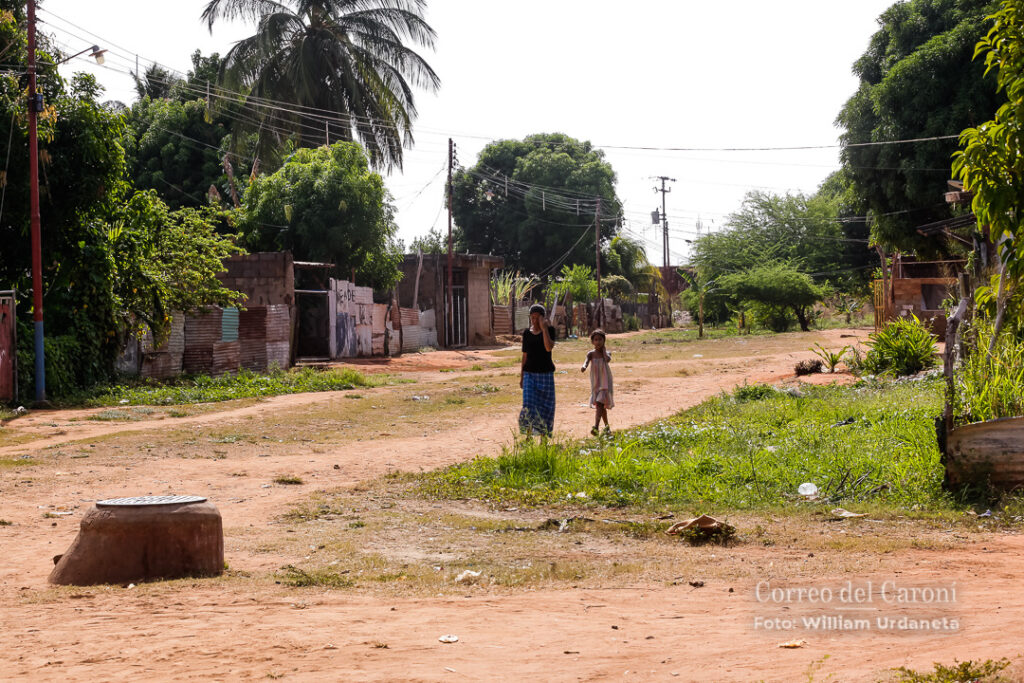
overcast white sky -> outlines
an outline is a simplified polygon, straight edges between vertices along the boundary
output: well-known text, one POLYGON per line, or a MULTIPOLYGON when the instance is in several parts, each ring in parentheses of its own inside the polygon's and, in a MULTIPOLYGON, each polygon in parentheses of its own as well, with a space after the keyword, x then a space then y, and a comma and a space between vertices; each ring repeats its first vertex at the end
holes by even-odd
MULTIPOLYGON (((406 241, 447 224, 442 209, 447 138, 454 137, 462 164, 471 165, 488 140, 515 138, 538 132, 562 132, 601 146, 701 148, 835 145, 839 131, 832 125, 841 106, 857 87, 850 69, 877 28, 876 18, 893 0, 736 0, 727 3, 690 0, 636 0, 626 3, 607 0, 431 0, 426 18, 438 34, 437 51, 424 54, 443 80, 439 94, 419 93, 415 148, 407 151, 404 173, 396 172, 386 179, 399 211, 400 237, 406 241)), ((698 218, 714 230, 752 188, 809 193, 839 164, 837 149, 803 151, 681 152, 605 149, 618 177, 618 196, 624 201, 629 233, 646 239, 650 260, 661 264, 660 229, 650 225, 650 212, 661 204, 651 176, 665 175, 678 179, 667 199, 673 260, 683 261, 698 218)), ((110 98, 130 102, 136 97, 126 70, 137 53, 143 68, 152 61, 184 73, 193 50, 224 52, 251 28, 243 25, 215 26, 212 36, 199 19, 205 0, 40 0, 42 27, 74 52, 96 42, 112 51, 104 69, 82 57, 69 66, 96 73, 110 98)))

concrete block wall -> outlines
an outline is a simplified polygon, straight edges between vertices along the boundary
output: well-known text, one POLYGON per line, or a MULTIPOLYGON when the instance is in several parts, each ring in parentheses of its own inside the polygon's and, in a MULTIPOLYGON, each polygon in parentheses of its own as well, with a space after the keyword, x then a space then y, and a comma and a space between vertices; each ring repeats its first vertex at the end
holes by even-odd
POLYGON ((265 252, 244 255, 232 256, 224 261, 226 271, 218 275, 218 279, 228 288, 244 293, 249 298, 242 304, 248 306, 261 306, 283 304, 290 306, 294 305, 294 285, 293 260, 290 252, 265 252))

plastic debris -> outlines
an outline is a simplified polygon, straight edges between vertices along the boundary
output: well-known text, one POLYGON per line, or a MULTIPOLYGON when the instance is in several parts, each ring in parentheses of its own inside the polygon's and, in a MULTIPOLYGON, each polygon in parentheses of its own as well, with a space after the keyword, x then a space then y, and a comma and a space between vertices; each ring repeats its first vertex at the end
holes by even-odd
POLYGON ((467 569, 460 573, 455 580, 456 583, 471 583, 481 576, 482 572, 470 570, 467 569))
POLYGON ((807 643, 807 641, 802 639, 798 639, 800 640, 795 640, 779 643, 778 648, 784 648, 791 649, 800 648, 804 647, 807 643))
POLYGON ((810 482, 804 482, 798 488, 799 495, 812 499, 817 496, 819 490, 815 484, 810 482))
POLYGON ((447 634, 440 636, 438 640, 443 643, 454 643, 459 641, 458 636, 453 634, 447 634))
POLYGON ((843 508, 836 508, 831 510, 831 513, 834 517, 842 519, 863 517, 867 516, 867 513, 857 513, 851 512, 843 508))

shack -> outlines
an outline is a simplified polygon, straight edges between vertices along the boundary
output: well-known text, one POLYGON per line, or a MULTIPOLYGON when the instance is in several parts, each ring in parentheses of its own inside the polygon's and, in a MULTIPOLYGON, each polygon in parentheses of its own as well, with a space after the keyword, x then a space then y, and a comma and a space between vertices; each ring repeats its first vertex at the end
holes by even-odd
POLYGON ((438 342, 449 349, 471 345, 496 344, 491 291, 492 273, 505 265, 503 257, 469 253, 453 255, 452 270, 452 309, 449 316, 447 308, 447 254, 406 254, 402 263, 403 276, 397 288, 398 302, 402 309, 403 331, 404 337, 409 327, 406 322, 425 313, 436 326, 438 342))

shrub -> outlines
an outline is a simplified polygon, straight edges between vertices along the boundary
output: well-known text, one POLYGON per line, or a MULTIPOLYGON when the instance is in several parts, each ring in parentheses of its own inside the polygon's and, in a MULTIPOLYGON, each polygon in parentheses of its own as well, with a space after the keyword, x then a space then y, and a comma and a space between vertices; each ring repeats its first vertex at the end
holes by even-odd
POLYGON ((758 384, 748 385, 746 383, 735 388, 732 393, 734 399, 740 402, 761 400, 778 396, 782 393, 772 386, 765 384, 758 384))
POLYGON ((641 329, 641 321, 639 317, 635 315, 629 314, 624 315, 624 326, 627 331, 637 331, 641 329))
POLYGON ((935 337, 927 327, 914 315, 909 318, 898 318, 890 322, 881 330, 871 335, 867 344, 869 349, 864 359, 863 369, 867 374, 901 376, 914 374, 937 365, 935 337))
POLYGON ((795 367, 795 373, 797 376, 801 376, 820 373, 822 371, 823 363, 821 359, 807 359, 797 363, 795 367))
POLYGON ((758 302, 751 302, 750 307, 751 317, 756 325, 763 327, 777 333, 781 333, 790 330, 795 321, 788 309, 782 306, 765 304, 758 302))
POLYGON ((975 327, 976 345, 959 366, 956 373, 952 400, 955 419, 959 424, 1024 415, 1024 343, 1010 334, 1004 333, 997 342, 991 355, 988 350, 993 331, 993 323, 982 319, 975 327))
POLYGON ((816 344, 811 350, 819 357, 829 373, 834 373, 836 367, 842 360, 844 354, 851 347, 845 346, 837 352, 831 351, 827 349, 820 344, 816 344))

